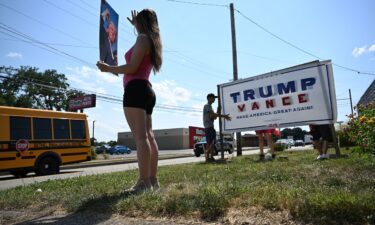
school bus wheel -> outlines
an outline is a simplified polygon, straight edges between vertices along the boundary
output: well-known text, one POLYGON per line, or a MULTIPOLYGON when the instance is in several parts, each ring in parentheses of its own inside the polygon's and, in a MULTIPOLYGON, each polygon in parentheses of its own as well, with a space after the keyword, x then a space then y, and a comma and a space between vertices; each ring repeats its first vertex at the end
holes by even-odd
POLYGON ((59 173, 59 163, 60 165, 58 158, 52 154, 48 155, 46 155, 39 158, 36 163, 35 166, 35 173, 38 175, 49 175, 59 173))

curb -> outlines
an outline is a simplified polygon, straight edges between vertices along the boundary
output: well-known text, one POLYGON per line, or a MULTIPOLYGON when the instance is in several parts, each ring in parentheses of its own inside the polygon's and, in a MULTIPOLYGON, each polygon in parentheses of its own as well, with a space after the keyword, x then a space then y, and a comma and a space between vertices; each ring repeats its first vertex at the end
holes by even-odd
MULTIPOLYGON (((92 167, 101 166, 112 165, 129 163, 133 163, 138 161, 135 156, 131 158, 123 159, 110 159, 104 160, 106 159, 88 161, 86 162, 72 164, 64 165, 61 166, 60 169, 72 169, 81 168, 92 167)), ((191 154, 170 154, 166 155, 159 155, 159 160, 170 159, 177 158, 192 157, 195 155, 191 154)))

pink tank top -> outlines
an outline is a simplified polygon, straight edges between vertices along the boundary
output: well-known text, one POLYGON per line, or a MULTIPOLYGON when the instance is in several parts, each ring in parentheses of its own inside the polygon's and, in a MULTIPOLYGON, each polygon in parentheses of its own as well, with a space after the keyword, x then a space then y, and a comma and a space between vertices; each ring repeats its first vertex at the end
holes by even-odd
MULTIPOLYGON (((152 68, 151 59, 149 54, 146 54, 142 60, 142 61, 137 70, 135 73, 129 74, 124 75, 123 81, 124 89, 128 83, 132 80, 138 79, 145 80, 149 81, 149 76, 151 72, 152 68)), ((125 57, 126 63, 130 63, 133 50, 133 47, 126 52, 125 57)))

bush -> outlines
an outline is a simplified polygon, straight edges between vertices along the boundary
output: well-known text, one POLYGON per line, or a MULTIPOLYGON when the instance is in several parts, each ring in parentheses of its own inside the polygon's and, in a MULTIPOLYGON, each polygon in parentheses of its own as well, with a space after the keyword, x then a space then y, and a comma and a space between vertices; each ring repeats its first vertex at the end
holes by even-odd
POLYGON ((91 150, 91 159, 95 160, 96 158, 97 160, 97 155, 94 147, 92 147, 91 150))
POLYGON ((344 131, 347 133, 350 138, 350 141, 355 142, 359 146, 362 153, 368 153, 375 154, 375 104, 370 102, 367 106, 359 105, 358 108, 358 114, 351 115, 353 114, 348 115, 349 119, 348 126, 344 131))
POLYGON ((285 146, 276 144, 274 146, 274 150, 277 151, 284 151, 285 150, 285 146))
POLYGON ((336 131, 336 134, 338 138, 339 136, 340 147, 352 147, 356 146, 356 143, 351 141, 351 139, 347 132, 341 131, 336 131))

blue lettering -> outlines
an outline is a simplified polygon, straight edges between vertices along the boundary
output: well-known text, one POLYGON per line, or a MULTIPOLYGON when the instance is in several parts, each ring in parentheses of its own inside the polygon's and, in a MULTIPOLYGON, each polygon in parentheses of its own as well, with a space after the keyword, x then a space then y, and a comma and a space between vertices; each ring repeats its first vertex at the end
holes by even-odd
POLYGON ((234 92, 236 93, 231 93, 230 95, 232 98, 235 104, 236 103, 238 102, 238 97, 240 96, 240 92, 234 92))
POLYGON ((248 101, 250 98, 250 100, 254 100, 255 99, 254 95, 255 93, 253 89, 248 89, 250 90, 246 90, 242 93, 244 93, 244 101, 248 101))
POLYGON ((284 92, 284 94, 288 93, 292 92, 290 93, 296 92, 295 81, 291 81, 289 82, 288 82, 286 86, 284 85, 286 84, 282 83, 277 84, 277 88, 279 95, 282 95, 284 92))
POLYGON ((301 80, 301 89, 304 90, 302 91, 307 90, 307 88, 314 85, 316 81, 316 79, 312 77, 313 78, 306 78, 301 80))
POLYGON ((268 86, 267 87, 267 94, 264 93, 264 87, 260 87, 259 89, 260 95, 260 97, 264 98, 272 96, 272 86, 270 85, 268 86))

